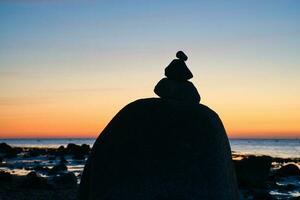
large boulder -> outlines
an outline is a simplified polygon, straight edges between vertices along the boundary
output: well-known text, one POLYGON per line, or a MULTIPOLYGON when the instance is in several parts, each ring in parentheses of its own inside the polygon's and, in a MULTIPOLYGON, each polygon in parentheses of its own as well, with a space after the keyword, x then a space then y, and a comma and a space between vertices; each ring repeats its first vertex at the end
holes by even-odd
POLYGON ((116 115, 99 136, 94 145, 83 172, 79 192, 79 199, 92 200, 100 199, 104 200, 135 199, 151 200, 162 199, 180 199, 184 200, 201 199, 212 199, 233 200, 238 199, 238 193, 234 170, 232 164, 230 147, 227 136, 221 121, 217 114, 206 106, 199 104, 192 104, 164 99, 151 98, 138 100, 126 106, 116 115))

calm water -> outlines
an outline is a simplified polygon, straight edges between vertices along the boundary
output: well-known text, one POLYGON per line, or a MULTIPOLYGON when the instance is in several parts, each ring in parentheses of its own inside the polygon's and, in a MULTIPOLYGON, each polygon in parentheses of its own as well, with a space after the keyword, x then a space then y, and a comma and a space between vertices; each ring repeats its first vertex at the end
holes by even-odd
MULTIPOLYGON (((281 139, 277 140, 273 139, 231 139, 230 141, 232 150, 238 153, 244 154, 269 155, 275 157, 282 157, 286 158, 291 157, 300 157, 300 139, 281 139)), ((61 161, 57 158, 51 161, 47 155, 35 157, 24 157, 20 156, 16 158, 7 159, 4 165, 0 166, 0 170, 4 170, 13 174, 24 175, 28 174, 34 166, 43 166, 51 168, 52 167, 61 161)), ((56 148, 62 145, 65 146, 69 143, 82 144, 89 144, 91 147, 96 140, 91 138, 83 139, 73 139, 67 138, 69 139, 0 139, 0 143, 5 142, 11 146, 26 147, 49 147, 56 148)), ((276 189, 271 189, 270 194, 278 199, 286 199, 292 197, 300 197, 299 189, 300 187, 300 181, 297 179, 289 178, 276 184, 286 185, 291 184, 296 185, 296 189, 289 191, 280 191, 276 189)), ((80 174, 82 173, 85 162, 87 158, 84 160, 75 160, 70 156, 65 156, 67 168, 76 175, 78 179, 78 184, 80 181, 80 174)), ((39 172, 40 175, 45 177, 49 176, 47 173, 39 172)))
MULTIPOLYGON (((258 154, 269 155, 275 157, 281 157, 285 158, 290 157, 300 157, 300 139, 231 139, 230 142, 232 150, 239 153, 248 154, 258 154)), ((68 143, 83 144, 83 143, 88 144, 92 146, 95 140, 94 138, 78 139, 67 138, 69 139, 0 139, 0 143, 5 142, 10 145, 14 146, 39 147, 52 147, 56 148, 62 145, 66 146, 68 143)))

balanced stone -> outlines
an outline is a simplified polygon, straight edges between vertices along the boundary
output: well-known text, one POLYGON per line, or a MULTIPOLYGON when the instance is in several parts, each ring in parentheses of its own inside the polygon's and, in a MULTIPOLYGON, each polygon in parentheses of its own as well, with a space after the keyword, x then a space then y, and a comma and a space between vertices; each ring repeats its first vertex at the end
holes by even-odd
POLYGON ((181 81, 185 81, 191 79, 193 76, 191 72, 188 68, 183 60, 179 59, 175 59, 166 67, 165 72, 165 76, 166 76, 170 79, 181 81))
POLYGON ((163 78, 155 87, 154 92, 160 97, 166 99, 170 99, 187 102, 194 103, 199 103, 200 101, 200 96, 197 90, 193 84, 194 83, 192 83, 188 81, 184 81, 184 82, 172 80, 167 78, 163 78))
POLYGON ((226 133, 221 121, 217 114, 206 106, 199 104, 189 104, 183 109, 170 101, 166 101, 160 98, 151 98, 138 100, 128 105, 119 112, 106 127, 95 142, 81 178, 79 193, 79 200, 96 200, 100 199, 119 200, 127 199, 136 200, 140 199, 147 200, 173 199, 192 200, 196 199, 227 200, 238 200, 238 190, 231 158, 231 151, 226 133))
POLYGON ((188 58, 186 54, 182 51, 178 51, 176 54, 176 57, 181 60, 186 61, 187 61, 188 58))

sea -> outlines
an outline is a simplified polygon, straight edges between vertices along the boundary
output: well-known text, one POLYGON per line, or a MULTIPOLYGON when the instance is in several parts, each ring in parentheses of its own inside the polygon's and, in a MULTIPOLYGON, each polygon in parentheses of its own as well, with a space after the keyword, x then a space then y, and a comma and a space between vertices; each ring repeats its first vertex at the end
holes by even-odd
MULTIPOLYGON (((300 157, 300 138, 295 139, 230 139, 231 150, 236 153, 241 154, 269 155, 273 157, 290 158, 296 158, 300 157)), ((67 146, 68 143, 83 144, 87 144, 92 147, 96 139, 94 138, 42 138, 44 139, 38 138, 31 138, 29 139, 0 139, 0 143, 4 142, 12 146, 19 147, 43 147, 56 148, 60 146, 67 146)))
MULTIPOLYGON (((236 154, 267 155, 274 157, 287 158, 300 158, 300 139, 230 139, 231 150, 236 154)), ((36 157, 20 156, 8 159, 1 163, 0 164, 0 171, 5 171, 17 175, 26 175, 37 166, 42 166, 50 168, 56 165, 60 162, 59 158, 50 159, 49 155, 42 155, 36 157)), ((0 139, 0 143, 6 143, 14 147, 23 147, 56 148, 60 146, 66 146, 70 143, 81 145, 82 144, 87 144, 92 147, 96 139, 94 138, 51 138, 47 139, 35 138, 29 139, 0 139)), ((290 191, 282 191, 275 189, 270 189, 270 194, 277 199, 300 198, 300 179, 289 178, 277 183, 278 184, 287 186, 293 184, 296 188, 290 191)), ((71 156, 66 155, 65 158, 68 171, 73 172, 77 178, 79 184, 80 179, 87 157, 83 160, 76 160, 71 156)), ((39 172, 41 176, 45 177, 49 176, 47 173, 39 172)), ((300 161, 296 163, 300 168, 300 161)))

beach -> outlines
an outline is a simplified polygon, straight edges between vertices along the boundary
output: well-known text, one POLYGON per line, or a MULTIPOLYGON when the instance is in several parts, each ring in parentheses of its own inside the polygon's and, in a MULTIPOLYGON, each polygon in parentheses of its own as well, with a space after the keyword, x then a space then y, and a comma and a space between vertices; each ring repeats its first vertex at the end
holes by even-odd
MULTIPOLYGON (((83 139, 4 139, 0 140, 0 158, 1 162, 0 167, 0 199, 76 199, 77 190, 83 168, 95 139, 91 138, 83 139)), ((231 139, 232 156, 236 171, 240 190, 241 198, 246 199, 279 199, 300 199, 300 176, 298 173, 300 165, 300 157, 299 148, 300 140, 295 139, 291 140, 274 139, 231 139)))

